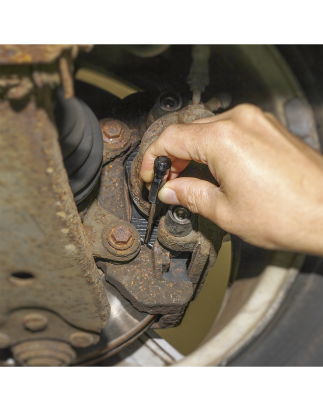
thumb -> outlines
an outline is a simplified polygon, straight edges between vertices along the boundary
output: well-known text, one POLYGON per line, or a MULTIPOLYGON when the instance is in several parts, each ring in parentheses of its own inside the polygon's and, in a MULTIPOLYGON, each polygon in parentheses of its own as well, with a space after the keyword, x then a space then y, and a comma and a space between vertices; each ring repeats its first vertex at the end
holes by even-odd
POLYGON ((159 192, 159 199, 166 204, 180 204, 187 208, 193 213, 197 213, 209 219, 218 224, 219 216, 220 218, 219 211, 223 206, 224 195, 217 186, 209 182, 195 178, 187 177, 180 178, 177 178, 173 180, 169 180, 159 192))

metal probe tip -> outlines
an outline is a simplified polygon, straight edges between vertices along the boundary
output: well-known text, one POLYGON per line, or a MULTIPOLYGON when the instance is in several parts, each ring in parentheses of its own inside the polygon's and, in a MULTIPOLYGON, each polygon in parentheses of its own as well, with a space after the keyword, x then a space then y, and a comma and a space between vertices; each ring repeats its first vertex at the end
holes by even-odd
POLYGON ((158 194, 160 190, 166 182, 170 171, 171 165, 171 161, 168 157, 164 156, 160 156, 155 159, 154 166, 154 177, 151 186, 149 196, 149 201, 151 204, 149 215, 148 223, 145 237, 144 244, 148 244, 151 235, 152 227, 156 209, 156 205, 158 198, 158 194))
POLYGON ((144 244, 148 244, 150 238, 152 227, 153 222, 156 208, 156 204, 151 204, 149 215, 148 223, 145 237, 144 244))

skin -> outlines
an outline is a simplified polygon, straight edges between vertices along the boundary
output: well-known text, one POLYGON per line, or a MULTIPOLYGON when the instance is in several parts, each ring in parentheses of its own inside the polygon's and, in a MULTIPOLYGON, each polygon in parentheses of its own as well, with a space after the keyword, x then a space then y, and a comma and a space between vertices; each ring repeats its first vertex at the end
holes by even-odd
POLYGON ((149 147, 144 156, 140 175, 146 183, 152 182, 154 161, 157 156, 166 155, 173 161, 169 180, 159 194, 160 201, 169 204, 180 204, 188 208, 194 213, 198 213, 209 219, 226 231, 238 236, 248 243, 268 249, 290 250, 319 255, 323 255, 323 157, 292 134, 272 115, 253 105, 244 104, 217 116, 201 119, 190 124, 169 126, 149 147), (192 160, 207 165, 220 186, 216 186, 206 181, 191 177, 182 178, 177 176, 192 160))

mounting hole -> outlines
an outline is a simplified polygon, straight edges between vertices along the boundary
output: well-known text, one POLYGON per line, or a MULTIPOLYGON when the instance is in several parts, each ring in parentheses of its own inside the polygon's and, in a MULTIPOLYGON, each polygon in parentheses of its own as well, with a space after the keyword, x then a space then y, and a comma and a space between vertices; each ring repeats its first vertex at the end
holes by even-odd
POLYGON ((177 111, 181 108, 182 104, 182 99, 180 95, 174 93, 170 93, 164 92, 159 97, 159 104, 162 109, 169 112, 177 111))
POLYGON ((172 96, 167 96, 162 100, 162 104, 165 108, 170 110, 173 109, 178 105, 178 101, 172 96))
POLYGON ((29 284, 34 281, 35 277, 33 274, 26 272, 16 272, 12 274, 11 273, 10 280, 16 284, 22 285, 26 285, 29 284))

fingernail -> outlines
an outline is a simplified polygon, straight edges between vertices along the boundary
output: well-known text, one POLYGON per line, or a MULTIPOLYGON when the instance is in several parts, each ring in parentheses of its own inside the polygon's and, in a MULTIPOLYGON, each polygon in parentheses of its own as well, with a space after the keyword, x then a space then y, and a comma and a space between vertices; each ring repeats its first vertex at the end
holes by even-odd
POLYGON ((180 204, 177 198, 176 194, 177 193, 173 190, 165 187, 161 189, 158 196, 161 201, 167 204, 180 204))

